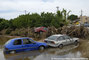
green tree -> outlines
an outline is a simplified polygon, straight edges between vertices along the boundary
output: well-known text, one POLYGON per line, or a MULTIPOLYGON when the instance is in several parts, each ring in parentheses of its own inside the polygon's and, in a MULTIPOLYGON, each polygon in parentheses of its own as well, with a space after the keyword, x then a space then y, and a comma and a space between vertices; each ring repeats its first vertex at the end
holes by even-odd
POLYGON ((51 26, 51 24, 50 26, 51 22, 55 17, 53 13, 47 13, 49 12, 46 13, 42 12, 41 15, 41 23, 42 25, 40 26, 45 26, 46 27, 51 26))
POLYGON ((0 31, 9 27, 9 21, 7 20, 3 20, 0 24, 0 31))
MULTIPOLYGON (((62 11, 58 10, 60 11, 57 11, 57 13, 53 13, 49 12, 51 13, 47 12, 46 13, 44 12, 40 13, 42 14, 34 13, 30 14, 20 15, 16 18, 10 20, 6 20, 2 18, 0 18, 0 30, 8 28, 8 29, 15 30, 16 28, 20 28, 18 29, 22 28, 26 28, 31 27, 29 28, 34 27, 38 27, 43 26, 48 27, 52 26, 57 27, 55 28, 61 27, 65 25, 67 25, 68 21, 67 23, 67 15, 68 16, 70 11, 68 11, 64 9, 62 11)), ((70 15, 68 18, 70 19, 71 17, 70 15)))
POLYGON ((78 19, 78 16, 73 14, 69 16, 68 19, 72 21, 78 19))
POLYGON ((31 27, 36 27, 40 26, 41 21, 40 23, 41 18, 39 14, 35 13, 31 14, 30 14, 28 18, 28 25, 31 27))
POLYGON ((6 19, 0 18, 0 23, 6 19))
POLYGON ((68 17, 70 12, 72 11, 68 11, 63 8, 62 13, 63 19, 66 20, 67 20, 68 17))

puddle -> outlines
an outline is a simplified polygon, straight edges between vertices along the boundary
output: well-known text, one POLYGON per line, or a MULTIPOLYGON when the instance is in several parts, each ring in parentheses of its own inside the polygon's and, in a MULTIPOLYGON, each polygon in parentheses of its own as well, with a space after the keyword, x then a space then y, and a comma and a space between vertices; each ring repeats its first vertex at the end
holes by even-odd
POLYGON ((3 51, 4 50, 0 49, 0 60, 5 60, 4 53, 3 55, 3 51))
POLYGON ((62 49, 56 48, 49 48, 44 50, 46 51, 40 51, 38 50, 34 51, 22 52, 14 54, 10 54, 4 55, 1 48, 0 53, 0 60, 51 60, 53 58, 82 58, 81 55, 82 55, 80 51, 77 51, 74 49, 79 47, 77 46, 72 45, 70 46, 66 46, 62 49))
MULTIPOLYGON (((36 50, 36 51, 20 52, 20 53, 16 53, 16 54, 7 54, 7 55, 5 55, 3 54, 3 49, 2 48, 4 47, 2 46, 3 45, 1 41, 1 45, 0 45, 0 60, 52 60, 53 58, 85 58, 82 55, 85 55, 83 54, 84 52, 82 51, 83 49, 80 45, 79 46, 69 45, 69 46, 66 46, 61 49, 58 48, 47 48, 47 49, 45 49, 45 51, 39 51, 39 50, 36 50), (83 52, 83 53, 82 52, 83 52)), ((3 43, 6 42, 8 39, 6 41, 3 41, 3 43)), ((81 45, 85 45, 86 43, 83 44, 81 45)), ((86 46, 88 46, 87 44, 86 46)), ((86 52, 86 50, 84 50, 86 52)), ((4 40, 4 39, 3 39, 4 40)), ((89 42, 88 42, 89 43, 89 42)), ((88 55, 87 56, 88 56, 88 55)))

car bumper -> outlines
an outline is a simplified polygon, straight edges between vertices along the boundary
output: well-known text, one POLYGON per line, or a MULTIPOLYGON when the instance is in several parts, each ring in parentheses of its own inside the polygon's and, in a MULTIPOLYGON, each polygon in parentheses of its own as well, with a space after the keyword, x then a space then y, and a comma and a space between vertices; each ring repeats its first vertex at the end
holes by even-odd
POLYGON ((54 47, 58 47, 58 44, 51 44, 47 43, 48 46, 54 47))
POLYGON ((4 54, 9 54, 10 51, 3 51, 4 54))

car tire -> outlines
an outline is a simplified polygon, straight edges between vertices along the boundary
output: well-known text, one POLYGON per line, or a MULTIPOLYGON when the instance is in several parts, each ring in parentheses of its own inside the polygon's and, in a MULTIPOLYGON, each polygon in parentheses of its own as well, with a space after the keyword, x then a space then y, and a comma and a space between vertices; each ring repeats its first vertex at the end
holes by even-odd
POLYGON ((74 44, 76 46, 80 43, 77 41, 75 41, 74 44))
POLYGON ((40 46, 39 49, 40 50, 44 50, 46 48, 44 46, 40 46))
POLYGON ((14 50, 9 52, 11 53, 9 54, 15 54, 17 52, 14 50))
POLYGON ((60 48, 62 49, 63 48, 63 44, 61 44, 57 47, 60 48))

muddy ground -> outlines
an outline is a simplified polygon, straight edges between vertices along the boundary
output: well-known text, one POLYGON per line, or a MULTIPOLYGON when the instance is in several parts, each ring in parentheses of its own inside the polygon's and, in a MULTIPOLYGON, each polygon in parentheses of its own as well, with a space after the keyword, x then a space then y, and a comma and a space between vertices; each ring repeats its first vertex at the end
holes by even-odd
POLYGON ((0 41, 1 39, 0 44, 0 60, 52 60, 56 58, 76 58, 74 59, 81 58, 89 58, 89 40, 80 39, 80 44, 76 46, 75 45, 71 45, 65 46, 61 49, 57 48, 51 48, 51 47, 44 50, 45 51, 40 51, 38 50, 34 51, 22 52, 14 54, 7 54, 9 55, 3 54, 3 46, 5 42, 9 39, 17 37, 16 35, 15 37, 9 36, 10 37, 6 36, 0 36, 0 41))

